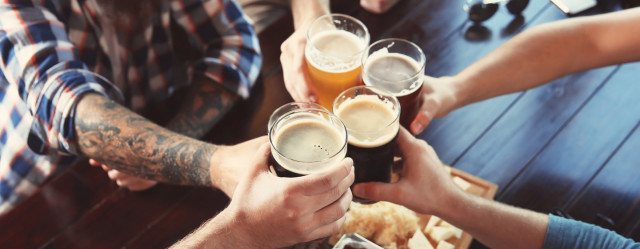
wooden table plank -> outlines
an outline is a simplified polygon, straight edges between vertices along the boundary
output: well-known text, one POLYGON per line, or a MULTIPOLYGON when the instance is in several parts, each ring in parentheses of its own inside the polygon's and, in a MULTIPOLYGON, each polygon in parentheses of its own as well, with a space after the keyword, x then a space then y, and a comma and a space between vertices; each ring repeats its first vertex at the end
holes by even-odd
POLYGON ((502 186, 506 186, 540 151, 557 133, 595 92, 599 89, 613 72, 616 66, 604 68, 575 74, 551 82, 537 88, 526 91, 518 101, 454 164, 456 167, 502 186))
MULTIPOLYGON (((640 220, 640 153, 637 152, 640 147, 640 131, 637 124, 634 132, 630 137, 607 163, 603 168, 587 186, 572 202, 566 209, 571 216, 576 219, 599 225, 606 228, 612 229, 623 235, 629 235, 634 227, 640 220), (605 219, 610 219, 615 224, 608 224, 605 219)), ((637 236, 633 239, 640 241, 640 236, 637 236)), ((632 85, 636 82, 628 82, 632 85)))
POLYGON ((134 238, 124 246, 130 248, 166 248, 178 241, 197 228, 205 221, 210 219, 222 210, 228 205, 229 200, 223 192, 208 188, 198 188, 176 207, 175 211, 168 214, 138 237, 134 238))
POLYGON ((77 164, 50 181, 33 195, 8 213, 0 217, 0 231, 2 231, 0 238, 0 246, 7 248, 33 248, 38 247, 78 220, 82 218, 84 213, 92 209, 104 199, 117 191, 117 187, 110 184, 106 175, 101 169, 84 164, 77 164))
POLYGON ((142 192, 120 191, 109 197, 89 211, 84 214, 82 218, 67 228, 45 245, 48 248, 119 248, 132 237, 142 233, 151 225, 160 220, 193 190, 193 187, 175 186, 161 184, 153 188, 142 192))
MULTIPOLYGON (((453 164, 476 140, 480 136, 519 98, 522 93, 515 93, 491 99, 461 108, 440 119, 434 120, 419 137, 425 140, 432 145, 444 163, 453 164)), ((462 26, 441 43, 446 45, 441 47, 429 54, 432 62, 427 65, 426 71, 428 75, 436 76, 451 75, 455 74, 469 65, 478 60, 507 41, 511 37, 498 37, 482 42, 465 40, 462 26)), ((530 14, 532 25, 564 18, 560 15, 552 15, 541 21, 536 20, 537 13, 545 10, 545 5, 538 2, 528 6, 525 14, 530 14)), ((513 17, 505 15, 498 15, 490 19, 489 27, 502 27, 513 17)), ((419 44, 428 44, 430 41, 419 41, 419 44)))
POLYGON ((640 63, 625 64, 618 71, 559 133, 551 142, 530 164, 522 174, 516 177, 511 185, 506 186, 502 195, 498 195, 496 199, 515 205, 546 213, 558 208, 564 207, 571 199, 575 197, 593 175, 597 173, 609 157, 624 140, 630 132, 640 120, 640 108, 629 108, 640 105, 640 86, 634 83, 640 68, 640 63))

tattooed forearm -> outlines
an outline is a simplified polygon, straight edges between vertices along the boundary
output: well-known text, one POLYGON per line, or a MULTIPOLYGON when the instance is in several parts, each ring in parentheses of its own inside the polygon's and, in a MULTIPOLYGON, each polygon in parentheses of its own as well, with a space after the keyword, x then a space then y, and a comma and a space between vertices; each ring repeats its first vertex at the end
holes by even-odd
POLYGON ((209 171, 211 157, 217 148, 215 145, 209 144, 174 133, 155 124, 112 101, 102 96, 94 94, 88 94, 78 103, 75 127, 80 149, 85 155, 118 170, 135 176, 177 184, 212 186, 209 171))
POLYGON ((195 138, 199 138, 205 135, 233 106, 238 99, 237 95, 225 89, 219 84, 214 82, 210 79, 200 76, 194 78, 193 84, 189 89, 184 103, 182 103, 175 117, 168 123, 167 128, 176 132, 195 138))

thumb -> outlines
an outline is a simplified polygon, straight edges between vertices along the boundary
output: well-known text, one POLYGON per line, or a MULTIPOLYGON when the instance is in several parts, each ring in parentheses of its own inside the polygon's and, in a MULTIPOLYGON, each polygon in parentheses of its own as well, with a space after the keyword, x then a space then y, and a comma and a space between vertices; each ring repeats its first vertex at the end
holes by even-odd
POLYGON ((268 165, 270 154, 270 147, 269 143, 263 143, 258 149, 256 153, 254 158, 249 166, 249 173, 248 171, 247 177, 251 178, 251 179, 263 172, 267 171, 268 169, 268 165))
POLYGON ((366 182, 364 183, 359 183, 353 186, 352 193, 356 196, 376 201, 386 201, 395 203, 398 196, 396 189, 398 184, 392 184, 377 182, 366 182))

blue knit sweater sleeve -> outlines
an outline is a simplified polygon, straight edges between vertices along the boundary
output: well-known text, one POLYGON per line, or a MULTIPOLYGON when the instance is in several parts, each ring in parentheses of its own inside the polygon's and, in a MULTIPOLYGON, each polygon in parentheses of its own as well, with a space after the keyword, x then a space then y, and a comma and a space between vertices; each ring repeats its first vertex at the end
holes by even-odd
POLYGON ((628 238, 622 236, 613 231, 605 229, 601 227, 583 222, 564 218, 550 214, 548 227, 542 249, 554 249, 558 248, 567 249, 573 248, 580 249, 598 249, 605 248, 628 249, 640 249, 640 243, 628 238))

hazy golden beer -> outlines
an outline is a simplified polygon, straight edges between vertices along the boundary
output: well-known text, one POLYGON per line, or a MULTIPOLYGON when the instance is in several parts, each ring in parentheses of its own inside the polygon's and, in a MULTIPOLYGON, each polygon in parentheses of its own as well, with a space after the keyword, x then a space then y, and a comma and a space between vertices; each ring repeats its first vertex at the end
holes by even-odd
POLYGON ((421 96, 424 74, 426 58, 424 54, 420 48, 412 42, 401 39, 392 38, 380 40, 367 48, 362 59, 363 70, 362 77, 365 85, 379 87, 389 91, 397 97, 402 107, 400 122, 403 126, 408 127, 417 114, 422 104, 422 96, 421 96))
POLYGON ((359 79, 361 68, 361 60, 362 54, 369 42, 370 37, 367 28, 358 20, 350 16, 339 14, 330 14, 318 18, 311 24, 307 33, 308 41, 305 50, 305 56, 312 85, 316 91, 318 96, 318 103, 329 109, 337 95, 348 88, 355 86, 359 79))
POLYGON ((280 177, 293 177, 305 175, 320 171, 337 163, 345 157, 347 148, 347 134, 346 128, 340 119, 322 107, 318 108, 310 107, 306 108, 296 108, 280 116, 271 126, 269 130, 269 138, 271 146, 271 166, 270 170, 280 177))

